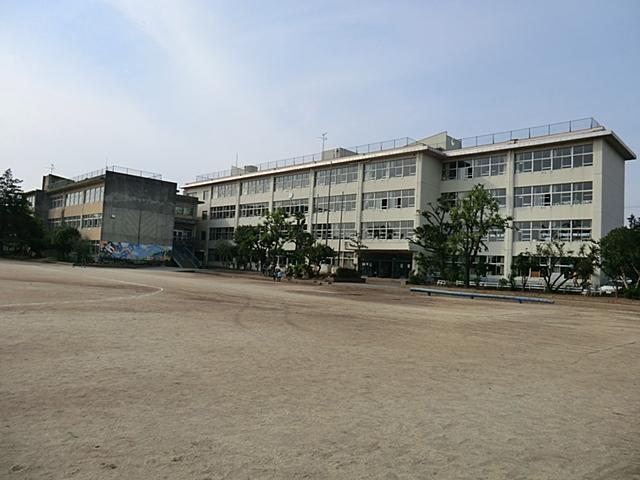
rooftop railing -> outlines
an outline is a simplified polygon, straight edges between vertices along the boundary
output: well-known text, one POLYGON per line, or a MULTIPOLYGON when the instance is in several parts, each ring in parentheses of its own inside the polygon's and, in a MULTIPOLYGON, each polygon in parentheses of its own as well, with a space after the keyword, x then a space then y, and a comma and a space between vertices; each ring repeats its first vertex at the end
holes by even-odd
POLYGON ((589 117, 580 119, 520 129, 471 137, 467 137, 460 139, 462 148, 490 145, 514 140, 529 139, 563 133, 568 133, 596 128, 602 126, 593 118, 589 117))
POLYGON ((47 189, 51 190, 78 182, 86 180, 104 175, 108 171, 122 173, 129 175, 160 180, 162 179, 162 175, 157 173, 138 170, 114 165, 105 167, 105 168, 85 173, 69 179, 59 180, 48 185, 47 189))
MULTIPOLYGON (((593 117, 579 119, 525 128, 464 138, 460 139, 461 148, 484 146, 515 140, 537 138, 556 134, 573 132, 592 129, 601 126, 593 117)), ((343 149, 352 152, 355 156, 406 147, 412 144, 421 144, 408 136, 396 139, 371 143, 343 149)), ((280 168, 317 162, 323 159, 321 153, 316 153, 286 159, 262 163, 255 165, 258 171, 272 170, 280 168)), ((196 182, 211 180, 249 173, 239 169, 229 169, 196 176, 196 182)), ((431 147, 445 149, 447 145, 436 145, 430 144, 431 147)), ((347 155, 339 158, 345 158, 351 155, 347 155)))
MULTIPOLYGON (((355 155, 362 155, 400 148, 409 146, 417 141, 408 137, 401 138, 360 145, 354 147, 344 148, 342 150, 354 153, 351 155, 346 155, 338 158, 344 158, 355 155)), ((319 161, 328 159, 325 151, 325 159, 321 153, 317 153, 268 162, 264 162, 256 165, 257 171, 265 171, 286 167, 314 163, 319 161)), ((222 178, 229 177, 235 174, 239 175, 243 174, 242 170, 229 169, 200 175, 196 176, 196 182, 211 180, 222 178)), ((243 172, 247 174, 253 172, 243 172)))

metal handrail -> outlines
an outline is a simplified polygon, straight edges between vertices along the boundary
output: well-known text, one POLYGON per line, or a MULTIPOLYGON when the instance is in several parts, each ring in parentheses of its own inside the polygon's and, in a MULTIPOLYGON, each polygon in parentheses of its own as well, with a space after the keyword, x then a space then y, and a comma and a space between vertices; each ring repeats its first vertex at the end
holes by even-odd
MULTIPOLYGON (((408 136, 395 139, 370 143, 347 148, 344 148, 345 151, 352 152, 352 155, 348 155, 340 158, 347 158, 350 156, 361 155, 400 148, 406 147, 417 142, 408 136)), ((323 153, 315 153, 273 161, 265 162, 255 165, 257 171, 264 171, 293 166, 314 163, 323 160, 323 153)), ((228 169, 196 176, 196 182, 211 180, 233 176, 234 174, 241 175, 253 172, 244 172, 240 169, 228 169)))
POLYGON ((54 182, 48 185, 48 190, 52 190, 62 186, 66 186, 71 184, 103 175, 108 171, 119 173, 123 173, 129 175, 160 180, 162 179, 162 174, 151 172, 113 165, 100 169, 85 173, 69 179, 65 179, 54 182))
POLYGON ((595 119, 590 117, 580 119, 525 128, 476 136, 460 138, 461 148, 473 147, 489 145, 515 140, 528 139, 564 133, 569 133, 577 131, 593 129, 601 126, 595 119))

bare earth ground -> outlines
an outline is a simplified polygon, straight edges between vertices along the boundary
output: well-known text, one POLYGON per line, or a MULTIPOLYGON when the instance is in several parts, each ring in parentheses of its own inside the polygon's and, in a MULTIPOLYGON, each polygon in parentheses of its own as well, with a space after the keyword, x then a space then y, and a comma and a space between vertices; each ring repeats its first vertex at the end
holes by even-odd
POLYGON ((608 299, 566 298, 551 306, 420 296, 401 288, 275 283, 249 277, 175 272, 161 269, 129 270, 100 269, 1 261, 0 274, 0 478, 21 479, 242 479, 297 478, 640 479, 640 305, 608 299))

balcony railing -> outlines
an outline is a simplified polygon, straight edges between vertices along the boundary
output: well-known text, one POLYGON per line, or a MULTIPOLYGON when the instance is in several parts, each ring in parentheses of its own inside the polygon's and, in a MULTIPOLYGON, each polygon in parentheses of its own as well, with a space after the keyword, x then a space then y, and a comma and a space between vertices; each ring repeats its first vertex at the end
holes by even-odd
POLYGON ((534 138, 548 136, 563 133, 568 133, 596 128, 602 126, 593 118, 589 117, 575 120, 538 126, 503 132, 494 133, 471 137, 467 137, 460 139, 462 148, 484 146, 508 141, 534 138))
POLYGON ((104 175, 108 171, 126 174, 129 175, 161 180, 163 175, 157 173, 138 170, 114 165, 115 166, 108 166, 102 169, 96 170, 79 175, 70 179, 59 180, 48 185, 47 189, 52 190, 78 182, 104 175))

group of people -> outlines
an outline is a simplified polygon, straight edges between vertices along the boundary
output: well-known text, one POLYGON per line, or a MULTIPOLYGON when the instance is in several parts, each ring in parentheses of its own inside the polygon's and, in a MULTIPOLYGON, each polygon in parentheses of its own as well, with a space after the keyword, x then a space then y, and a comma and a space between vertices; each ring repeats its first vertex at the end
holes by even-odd
POLYGON ((279 265, 269 265, 268 269, 267 267, 267 272, 269 276, 271 276, 274 282, 280 282, 284 276, 284 272, 279 265))

